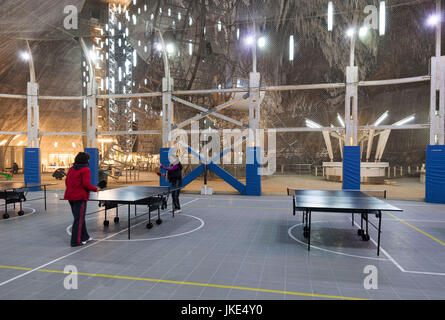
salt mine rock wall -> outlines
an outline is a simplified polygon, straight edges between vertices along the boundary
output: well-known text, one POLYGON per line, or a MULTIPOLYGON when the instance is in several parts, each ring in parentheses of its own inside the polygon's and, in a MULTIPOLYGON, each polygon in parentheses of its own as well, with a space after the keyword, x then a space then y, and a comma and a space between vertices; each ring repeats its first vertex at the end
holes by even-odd
MULTIPOLYGON (((359 21, 364 20, 363 8, 371 2, 362 0, 336 2, 336 26, 333 32, 327 32, 325 19, 314 17, 314 13, 325 11, 326 1, 318 0, 292 1, 218 1, 173 1, 184 8, 193 7, 194 27, 166 33, 166 40, 194 39, 196 50, 192 59, 172 58, 171 65, 175 80, 175 89, 211 89, 214 76, 227 81, 237 76, 246 78, 252 68, 251 52, 236 41, 233 22, 244 22, 242 36, 246 35, 252 16, 262 16, 266 19, 257 22, 258 30, 267 35, 269 44, 263 52, 258 51, 258 70, 262 76, 262 85, 282 85, 345 82, 345 68, 349 61, 349 41, 345 40, 344 31, 352 22, 356 11, 359 21), (296 57, 294 62, 289 62, 287 48, 289 34, 294 34, 296 39, 296 57), (219 33, 214 26, 219 19, 223 22, 223 30, 219 33), (199 27, 207 26, 207 37, 197 31, 199 27)), ((34 58, 37 79, 41 95, 79 95, 81 91, 81 48, 72 38, 77 32, 68 33, 63 30, 63 6, 74 3, 81 13, 95 1, 65 0, 56 2, 49 0, 13 0, 2 6, 0 14, 2 26, 9 27, 0 36, 0 93, 25 94, 29 76, 27 63, 20 60, 18 53, 26 48, 24 39, 29 39, 34 58)), ((429 73, 429 60, 434 54, 434 33, 420 23, 433 7, 432 1, 406 5, 409 1, 393 0, 388 10, 389 21, 385 38, 374 36, 363 42, 358 41, 356 48, 356 63, 359 68, 359 80, 374 80, 425 75, 429 73)), ((267 92, 261 107, 261 124, 262 128, 287 127, 303 127, 306 116, 324 125, 336 122, 336 114, 344 114, 344 89, 307 92, 267 92)), ((416 113, 416 123, 428 123, 429 83, 373 89, 359 89, 359 109, 360 125, 367 125, 386 110, 390 110, 392 120, 397 121, 409 114, 416 113)), ((279 134, 277 138, 278 151, 284 161, 304 163, 320 163, 327 160, 322 134, 317 133, 279 134)), ((81 102, 40 101, 41 132, 82 131, 81 102)), ((427 130, 412 130, 392 133, 383 158, 390 161, 422 161, 428 140, 427 130), (412 151, 409 159, 406 150, 412 151)), ((26 131, 26 100, 0 99, 0 130, 26 131)), ((159 82, 163 75, 163 60, 155 57, 144 57, 148 63, 138 65, 147 72, 134 73, 140 82, 144 76, 151 76, 155 80, 147 85, 148 90, 159 91, 159 82)), ((81 138, 44 136, 42 140, 42 148, 49 148, 56 142, 69 148, 71 144, 81 145, 81 138)), ((180 121, 197 113, 182 106, 175 109, 175 120, 180 121)), ((249 118, 245 112, 226 109, 223 113, 247 123, 249 118)), ((139 130, 155 130, 160 128, 157 121, 140 122, 139 130)), ((190 100, 206 107, 213 107, 212 98, 194 98, 190 100)), ((215 128, 233 128, 230 123, 214 120, 215 128)), ((166 1, 156 1, 153 5, 158 8, 166 5, 166 1)), ((154 106, 160 107, 160 99, 151 99, 154 106)), ((85 19, 80 21, 81 27, 89 22, 85 19)))

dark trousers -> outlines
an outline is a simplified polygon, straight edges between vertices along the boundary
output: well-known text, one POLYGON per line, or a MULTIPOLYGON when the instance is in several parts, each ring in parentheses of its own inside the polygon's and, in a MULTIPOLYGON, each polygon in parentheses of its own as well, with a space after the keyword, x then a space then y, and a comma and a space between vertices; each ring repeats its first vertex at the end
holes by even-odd
MULTIPOLYGON (((175 210, 179 210, 181 209, 180 207, 179 198, 180 190, 178 190, 172 192, 172 198, 173 206, 175 210)), ((172 179, 171 184, 173 188, 182 186, 182 180, 173 180, 172 179)))
POLYGON ((81 242, 89 240, 89 235, 86 228, 85 217, 87 202, 82 200, 80 201, 69 201, 74 219, 72 227, 71 245, 76 246, 81 244, 81 242))

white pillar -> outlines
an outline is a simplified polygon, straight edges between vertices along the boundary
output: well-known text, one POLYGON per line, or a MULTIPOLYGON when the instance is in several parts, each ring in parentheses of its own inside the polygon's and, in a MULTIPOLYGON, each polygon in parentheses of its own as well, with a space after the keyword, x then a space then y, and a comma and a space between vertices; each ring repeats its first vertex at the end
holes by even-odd
POLYGON ((39 148, 39 114, 38 97, 38 93, 39 87, 38 83, 32 82, 28 82, 27 87, 27 116, 28 144, 28 148, 39 148))
POLYGON ((441 57, 441 31, 442 21, 441 4, 441 0, 436 0, 436 13, 440 18, 436 28, 436 57, 441 57))
POLYGON ((342 160, 343 158, 343 142, 340 138, 339 140, 339 147, 342 160))
POLYGON ((371 130, 370 129, 369 134, 367 149, 366 158, 366 162, 369 162, 369 159, 371 154, 372 148, 375 132, 375 130, 371 130))
POLYGON ((91 82, 93 83, 88 83, 87 88, 87 97, 88 95, 87 102, 87 148, 97 148, 97 142, 98 122, 97 113, 96 94, 97 86, 96 82, 91 82))
POLYGON ((173 122, 173 108, 172 95, 171 93, 173 89, 173 79, 164 77, 162 81, 162 114, 163 112, 162 119, 162 141, 163 147, 167 147, 171 146, 170 141, 171 135, 170 135, 173 122))
POLYGON ((430 145, 445 145, 444 136, 445 103, 445 56, 441 56, 439 57, 432 57, 431 62, 431 85, 430 116, 430 145))
POLYGON ((350 66, 346 70, 346 80, 347 84, 346 87, 345 110, 345 119, 346 137, 345 146, 357 146, 357 137, 358 117, 357 113, 358 101, 358 67, 350 66))
POLYGON ((331 142, 329 132, 325 131, 322 131, 322 132, 325 142, 329 156, 331 162, 333 162, 333 151, 331 142))
POLYGON ((251 146, 253 146, 253 142, 256 142, 257 137, 256 136, 257 129, 261 128, 260 127, 260 89, 259 91, 260 83, 260 73, 253 72, 250 73, 249 86, 250 95, 249 108, 249 127, 252 131, 254 137, 254 141, 251 141, 251 146))

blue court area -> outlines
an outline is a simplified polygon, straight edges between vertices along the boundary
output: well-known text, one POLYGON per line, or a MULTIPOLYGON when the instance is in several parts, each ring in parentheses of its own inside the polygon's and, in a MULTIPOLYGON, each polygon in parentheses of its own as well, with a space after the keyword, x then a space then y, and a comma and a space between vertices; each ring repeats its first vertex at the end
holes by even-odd
MULTIPOLYGON (((358 215, 353 222, 351 214, 327 212, 312 213, 310 252, 300 210, 293 215, 292 197, 255 197, 222 195, 204 196, 189 194, 181 195, 182 211, 173 217, 169 198, 168 209, 160 212, 162 223, 147 230, 147 205, 130 206, 131 240, 127 233, 127 207, 120 209, 120 221, 114 224, 114 209, 108 210, 110 224, 104 227, 104 213, 95 202, 88 202, 87 229, 95 240, 80 247, 70 247, 70 239, 72 216, 68 203, 62 201, 63 191, 49 190, 47 197, 47 212, 42 201, 23 203, 24 216, 18 216, 11 206, 9 219, 0 221, 0 299, 188 299, 241 299, 245 300, 266 299, 292 300, 299 299, 445 299, 445 205, 410 201, 383 200, 389 205, 399 208, 404 212, 382 211, 382 227, 380 255, 376 254, 378 233, 374 228, 370 228, 368 242, 356 233, 361 223, 358 215), (77 289, 68 290, 64 284, 72 271, 77 278, 77 289), (378 288, 369 288, 370 269, 377 271, 374 284, 378 288)), ((33 192, 37 198, 44 192, 33 192)), ((369 217, 369 222, 378 221, 373 217, 369 217)))

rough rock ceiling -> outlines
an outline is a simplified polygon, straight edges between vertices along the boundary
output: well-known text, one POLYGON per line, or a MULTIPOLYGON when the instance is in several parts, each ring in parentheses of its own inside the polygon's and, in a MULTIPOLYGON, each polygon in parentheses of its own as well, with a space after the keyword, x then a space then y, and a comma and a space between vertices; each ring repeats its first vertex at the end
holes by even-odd
MULTIPOLYGON (((191 39, 204 53, 208 42, 212 48, 211 52, 186 63, 180 58, 171 59, 178 72, 178 78, 174 81, 177 89, 211 87, 214 75, 225 81, 234 76, 247 76, 251 68, 250 52, 237 49, 234 30, 238 27, 247 33, 254 18, 259 28, 270 40, 270 46, 259 56, 258 67, 262 74, 264 83, 272 85, 303 83, 336 82, 344 81, 344 71, 349 59, 349 42, 344 40, 344 30, 353 22, 355 14, 361 22, 364 17, 363 8, 369 4, 379 4, 377 0, 336 1, 335 31, 331 33, 326 31, 325 10, 328 0, 169 0, 145 1, 150 8, 171 7, 184 13, 189 11, 195 18, 193 28, 178 28, 166 31, 166 37, 175 41, 191 39), (287 60, 287 43, 289 34, 296 34, 297 50, 297 60, 291 65, 287 60), (216 32, 216 24, 219 19, 223 24, 223 32, 216 32), (207 27, 207 36, 203 35, 199 28, 207 27)), ((77 33, 63 29, 63 8, 68 4, 76 6, 80 12, 88 0, 13 0, 1 2, 0 9, 0 87, 2 93, 25 93, 29 75, 27 65, 18 58, 18 52, 25 49, 24 39, 29 39, 35 58, 37 76, 41 94, 60 95, 75 95, 80 93, 80 49, 78 43, 72 39, 77 33)), ((389 17, 387 33, 384 39, 373 37, 366 42, 357 42, 356 61, 360 68, 360 79, 382 79, 423 75, 428 73, 428 60, 434 53, 434 33, 424 27, 423 20, 434 7, 434 0, 388 0, 387 4, 389 17)), ((306 116, 318 115, 316 120, 328 124, 343 107, 343 92, 334 90, 329 92, 292 94, 286 93, 268 94, 262 107, 263 127, 302 126, 306 116)), ((42 131, 79 131, 80 121, 78 102, 52 102, 41 104, 42 131)), ((26 126, 23 102, 1 99, 0 104, 1 112, 0 129, 5 130, 23 130, 26 126)), ((376 97, 385 93, 385 87, 360 93, 364 122, 386 110, 389 106, 372 104, 376 97)), ((402 107, 399 97, 406 97, 404 88, 400 87, 389 93, 388 102, 395 112, 403 114, 413 99, 408 99, 402 107)), ((309 142, 301 144, 311 152, 307 159, 312 159, 317 150, 323 147, 321 138, 314 134, 304 139, 309 142)), ((146 68, 149 75, 163 70, 162 59, 147 58, 146 68)), ((427 103, 428 90, 420 86, 420 91, 412 91, 410 95, 426 97, 416 100, 418 104, 427 103)), ((406 147, 394 143, 396 149, 406 147)), ((407 109, 416 109, 414 103, 407 109)), ((289 142, 281 141, 285 147, 289 142)))
MULTIPOLYGON (((79 94, 80 78, 79 64, 80 60, 78 44, 72 40, 72 34, 63 28, 64 10, 65 5, 75 5, 80 13, 86 0, 11 0, 0 3, 0 93, 26 94, 26 85, 29 80, 29 69, 27 63, 19 58, 19 52, 26 50, 25 38, 29 40, 35 61, 36 76, 40 86, 40 93, 52 95, 79 94), (59 39, 53 42, 49 39, 59 39)), ((40 122, 42 131, 58 132, 69 131, 81 131, 80 106, 78 102, 40 101, 40 122)), ((26 131, 26 100, 0 99, 0 108, 1 112, 0 123, 1 130, 26 131)), ((58 137, 44 137, 41 141, 48 145, 58 140, 58 137)), ((70 138, 69 146, 73 140, 77 145, 81 144, 80 138, 70 138)), ((59 145, 64 146, 59 138, 59 145)), ((0 139, 8 138, 3 135, 0 139)))

